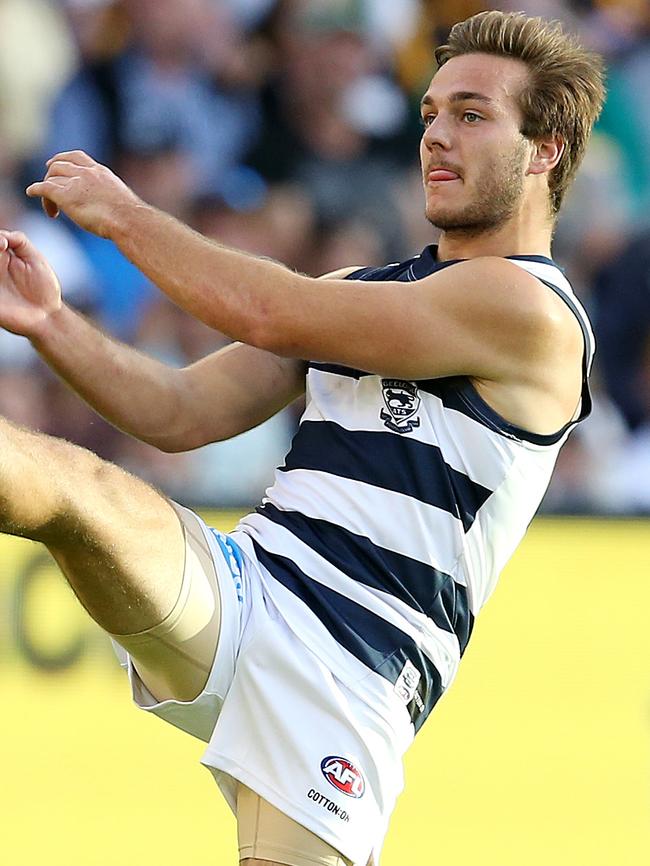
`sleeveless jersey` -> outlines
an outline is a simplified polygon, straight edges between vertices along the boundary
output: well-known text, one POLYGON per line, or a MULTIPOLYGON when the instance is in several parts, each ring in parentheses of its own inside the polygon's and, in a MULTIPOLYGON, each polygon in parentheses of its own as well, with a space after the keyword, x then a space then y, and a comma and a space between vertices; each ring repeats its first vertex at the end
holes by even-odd
MULTIPOLYGON (((268 596, 293 632, 327 663, 334 674, 352 688, 380 682, 405 704, 416 732, 454 677, 477 614, 494 589, 499 573, 521 540, 547 488, 559 450, 573 426, 591 411, 587 380, 595 347, 589 320, 562 272, 550 259, 536 256, 513 256, 507 258, 542 281, 565 302, 579 321, 584 338, 582 399, 575 419, 553 435, 536 435, 506 421, 482 399, 467 376, 411 381, 383 377, 336 364, 309 362, 307 375, 306 408, 290 451, 256 512, 243 518, 232 537, 257 561, 268 596)), ((413 282, 456 263, 436 261, 437 248, 429 245, 418 257, 377 269, 365 268, 347 276, 352 280, 413 282)))

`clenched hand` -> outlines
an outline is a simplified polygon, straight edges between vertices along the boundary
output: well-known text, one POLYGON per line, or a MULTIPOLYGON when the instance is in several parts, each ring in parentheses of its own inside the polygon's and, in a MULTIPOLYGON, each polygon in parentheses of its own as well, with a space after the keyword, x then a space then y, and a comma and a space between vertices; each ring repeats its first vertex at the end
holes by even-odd
POLYGON ((47 261, 36 249, 23 233, 0 230, 0 326, 14 333, 31 338, 37 335, 50 316, 58 311, 62 304, 60 286, 57 278, 47 261))
POLYGON ((119 218, 122 209, 139 204, 140 200, 130 188, 108 168, 98 163, 82 151, 70 151, 57 154, 47 161, 47 173, 42 181, 31 184, 26 191, 28 197, 41 197, 45 213, 55 218, 61 210, 82 228, 102 237, 110 237, 110 226, 112 221, 119 218))

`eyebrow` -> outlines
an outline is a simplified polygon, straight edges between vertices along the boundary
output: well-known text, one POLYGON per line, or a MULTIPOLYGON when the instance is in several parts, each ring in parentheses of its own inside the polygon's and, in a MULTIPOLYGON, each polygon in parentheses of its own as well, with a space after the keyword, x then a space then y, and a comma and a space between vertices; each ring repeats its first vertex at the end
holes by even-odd
MULTIPOLYGON (((478 101, 490 105, 494 104, 494 100, 486 95, 480 93, 467 91, 460 91, 452 93, 448 98, 448 102, 455 103, 466 101, 478 101)), ((433 104, 435 100, 428 94, 425 95, 421 101, 421 107, 433 104)))

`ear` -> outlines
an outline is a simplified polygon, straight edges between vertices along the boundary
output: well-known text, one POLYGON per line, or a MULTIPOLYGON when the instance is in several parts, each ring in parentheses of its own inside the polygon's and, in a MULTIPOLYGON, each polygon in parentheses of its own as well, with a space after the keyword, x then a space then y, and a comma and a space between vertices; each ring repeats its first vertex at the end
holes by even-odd
POLYGON ((565 148, 565 143, 563 139, 560 135, 538 140, 533 142, 533 148, 526 175, 538 175, 550 172, 555 168, 562 158, 565 148))

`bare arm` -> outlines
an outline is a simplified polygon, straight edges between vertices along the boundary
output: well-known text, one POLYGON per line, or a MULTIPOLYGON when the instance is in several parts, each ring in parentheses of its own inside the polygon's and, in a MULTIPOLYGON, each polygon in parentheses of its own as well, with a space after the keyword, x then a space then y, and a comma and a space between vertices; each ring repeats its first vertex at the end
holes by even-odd
POLYGON ((279 358, 265 351, 240 344, 232 344, 185 368, 177 369, 159 362, 103 334, 97 327, 66 306, 62 307, 32 339, 32 343, 47 363, 96 411, 123 431, 164 451, 187 451, 211 442, 230 438, 263 422, 295 399, 304 389, 304 365, 292 359, 279 358))
POLYGON ((410 380, 463 374, 498 393, 499 405, 508 412, 511 392, 517 391, 515 423, 537 423, 540 396, 547 397, 561 418, 570 417, 578 400, 577 376, 568 394, 560 383, 563 363, 579 370, 580 351, 577 325, 562 303, 533 277, 505 259, 488 257, 468 260, 412 283, 329 280, 323 283, 294 272, 277 263, 243 254, 210 241, 138 199, 114 174, 81 152, 70 152, 51 159, 46 180, 29 187, 29 194, 49 198, 87 229, 112 238, 142 271, 179 305, 226 335, 282 356, 337 362, 376 373, 410 380))
POLYGON ((93 408, 116 426, 139 439, 167 451, 189 450, 212 441, 229 438, 261 423, 297 397, 304 389, 304 363, 277 357, 266 351, 239 344, 233 344, 183 369, 169 367, 105 335, 92 323, 62 303, 58 281, 46 261, 21 233, 0 232, 0 326, 29 338, 46 362, 93 408))

